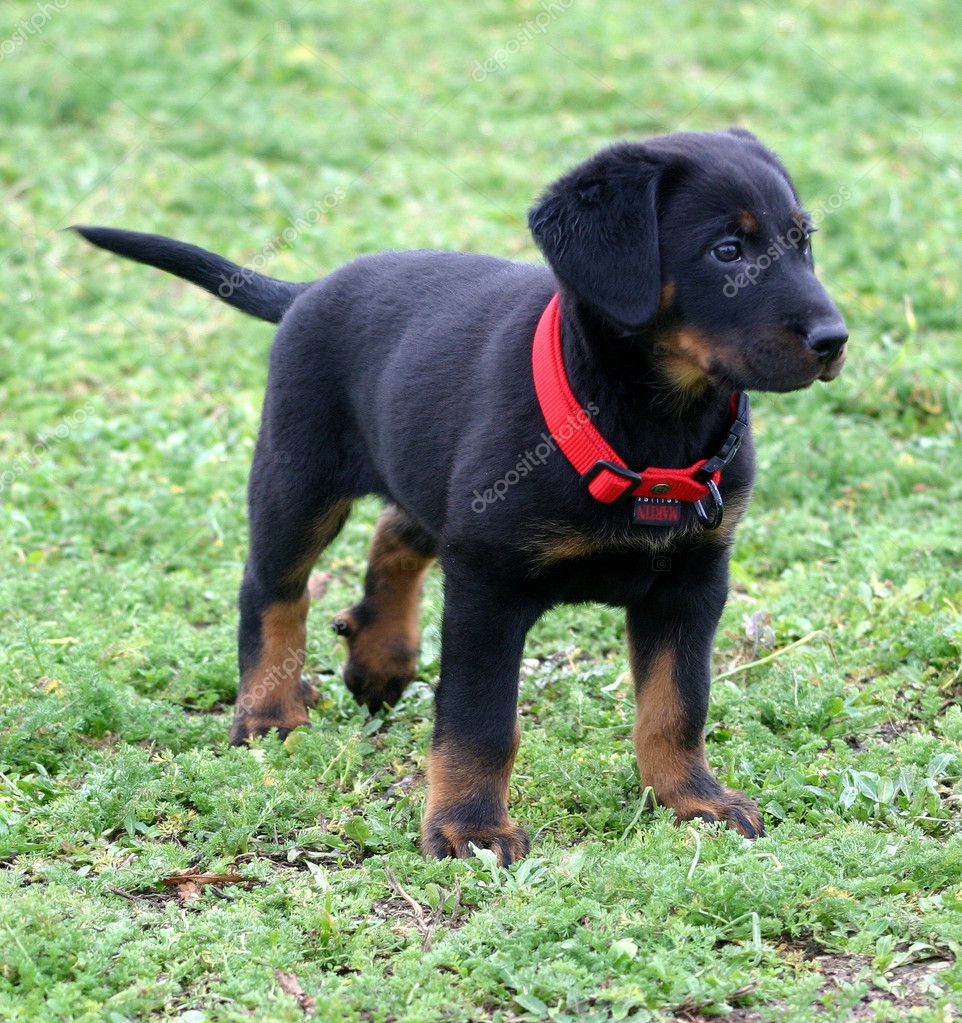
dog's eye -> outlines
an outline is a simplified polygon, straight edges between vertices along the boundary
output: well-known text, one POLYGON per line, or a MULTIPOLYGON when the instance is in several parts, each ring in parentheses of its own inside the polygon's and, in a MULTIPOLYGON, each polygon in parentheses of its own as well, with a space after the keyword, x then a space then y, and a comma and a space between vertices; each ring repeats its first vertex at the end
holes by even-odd
POLYGON ((811 247, 811 236, 817 231, 817 227, 806 224, 799 224, 796 229, 796 248, 803 254, 807 253, 811 247))
POLYGON ((742 255, 742 248, 739 242, 733 241, 728 241, 715 246, 711 251, 711 255, 717 260, 724 263, 729 263, 740 259, 742 255))

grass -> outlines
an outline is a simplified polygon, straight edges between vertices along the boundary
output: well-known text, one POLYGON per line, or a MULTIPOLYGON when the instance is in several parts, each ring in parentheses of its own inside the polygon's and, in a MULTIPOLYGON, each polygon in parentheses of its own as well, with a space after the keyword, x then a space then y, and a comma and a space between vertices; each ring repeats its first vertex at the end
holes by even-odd
POLYGON ((881 2, 604 3, 253 3, 247 0, 61 4, 6 3, 0 25, 0 264, 6 295, 0 319, 0 1020, 383 1021, 692 1019, 729 1013, 736 1021, 949 1020, 962 1000, 962 814, 962 562, 958 526, 962 396, 959 7, 948 0, 881 2), (838 383, 791 396, 755 396, 760 485, 736 544, 733 591, 718 639, 708 752, 723 778, 761 802, 770 834, 753 845, 707 824, 675 828, 665 811, 641 812, 629 737, 632 710, 619 614, 592 606, 555 611, 532 632, 525 658, 521 751, 513 787, 513 812, 533 833, 532 857, 505 871, 488 861, 424 862, 416 848, 438 647, 439 578, 429 580, 421 679, 389 718, 368 720, 345 693, 327 619, 356 598, 375 506, 362 505, 320 567, 330 575, 313 611, 308 661, 324 692, 311 730, 237 751, 224 744, 234 683, 235 595, 245 551, 243 489, 257 423, 270 330, 161 275, 95 253, 58 229, 78 220, 156 230, 198 242, 287 278, 311 278, 364 251, 427 245, 536 258, 523 215, 538 188, 606 141, 678 128, 715 128, 738 121, 783 153, 810 207, 824 212, 815 253, 854 334, 849 366, 838 383), (240 876, 244 883, 160 884, 189 869, 240 876))

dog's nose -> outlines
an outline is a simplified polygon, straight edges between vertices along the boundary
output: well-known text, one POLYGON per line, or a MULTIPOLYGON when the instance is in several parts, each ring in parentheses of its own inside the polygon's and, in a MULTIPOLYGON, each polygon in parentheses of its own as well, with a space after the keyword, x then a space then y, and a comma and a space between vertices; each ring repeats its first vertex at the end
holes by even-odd
POLYGON ((807 345, 821 358, 827 360, 835 359, 849 338, 844 322, 838 319, 816 325, 810 330, 806 338, 807 345))

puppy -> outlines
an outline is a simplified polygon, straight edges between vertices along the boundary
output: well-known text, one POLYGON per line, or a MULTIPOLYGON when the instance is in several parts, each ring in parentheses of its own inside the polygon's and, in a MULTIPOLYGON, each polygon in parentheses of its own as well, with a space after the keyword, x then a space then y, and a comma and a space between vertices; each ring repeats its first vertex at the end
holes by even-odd
POLYGON ((311 567, 345 522, 354 499, 374 493, 386 501, 372 541, 362 599, 333 622, 347 644, 346 684, 371 711, 394 704, 417 670, 419 593, 429 565, 438 558, 445 574, 443 644, 421 845, 428 856, 471 856, 473 846, 491 848, 505 865, 527 853, 529 840, 508 814, 508 785, 518 746, 518 675, 526 633, 545 611, 560 603, 599 601, 625 608, 628 651, 636 692, 635 750, 643 784, 681 819, 722 820, 750 839, 764 832, 756 803, 717 781, 707 764, 704 741, 713 636, 725 601, 732 532, 749 499, 754 473, 747 390, 788 391, 837 376, 845 359, 846 325, 813 272, 809 219, 780 160, 747 131, 675 135, 608 147, 555 182, 530 212, 528 225, 549 266, 521 264, 487 256, 433 251, 387 252, 358 259, 314 283, 287 283, 253 273, 205 250, 160 236, 90 226, 75 229, 96 246, 184 277, 252 316, 279 323, 249 485, 250 549, 240 593, 239 689, 230 739, 234 743, 306 724, 317 694, 302 678, 311 567))

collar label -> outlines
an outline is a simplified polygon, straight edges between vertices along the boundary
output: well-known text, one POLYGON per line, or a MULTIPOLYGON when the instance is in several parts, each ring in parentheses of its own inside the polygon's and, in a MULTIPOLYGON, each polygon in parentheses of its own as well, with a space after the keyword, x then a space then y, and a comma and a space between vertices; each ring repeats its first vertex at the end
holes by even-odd
POLYGON ((680 501, 668 498, 646 497, 635 498, 632 520, 635 525, 669 526, 679 523, 681 519, 680 501))

